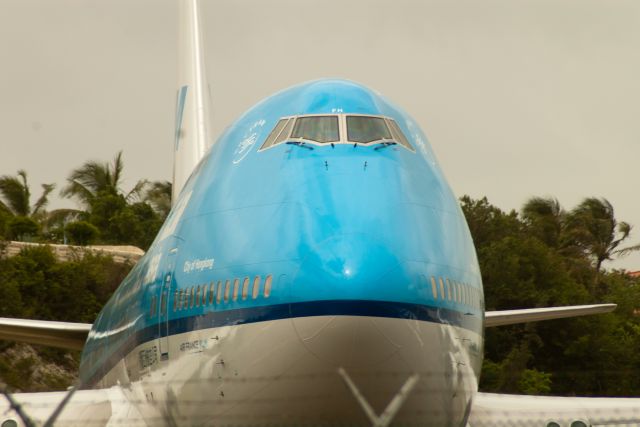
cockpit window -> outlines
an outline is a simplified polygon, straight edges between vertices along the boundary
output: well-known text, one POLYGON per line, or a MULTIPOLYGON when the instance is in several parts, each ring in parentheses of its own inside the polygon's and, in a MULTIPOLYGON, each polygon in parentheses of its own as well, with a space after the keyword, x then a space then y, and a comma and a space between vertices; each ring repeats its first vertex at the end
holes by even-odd
POLYGON ((340 140, 339 135, 339 124, 337 116, 310 116, 308 117, 299 117, 296 121, 295 126, 291 135, 291 139, 302 139, 322 143, 338 142, 340 140))
POLYGON ((391 134, 383 118, 379 117, 359 116, 346 116, 348 141, 367 144, 375 141, 388 140, 392 139, 391 134))
POLYGON ((398 144, 411 151, 416 152, 397 123, 390 117, 348 114, 337 114, 333 115, 308 115, 284 117, 279 120, 261 147, 259 152, 283 143, 320 145, 329 143, 333 146, 337 144, 368 145, 374 146, 379 144, 386 146, 398 144))
POLYGON ((408 141, 397 123, 393 120, 388 119, 387 122, 392 133, 394 141, 395 140, 410 150, 415 151, 408 141))

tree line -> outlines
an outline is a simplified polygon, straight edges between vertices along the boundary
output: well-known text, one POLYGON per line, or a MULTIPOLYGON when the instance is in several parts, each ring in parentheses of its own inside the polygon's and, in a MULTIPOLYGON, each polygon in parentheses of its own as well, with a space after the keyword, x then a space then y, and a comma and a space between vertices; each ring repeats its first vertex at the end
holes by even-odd
POLYGON ((47 212, 49 198, 56 184, 42 184, 42 193, 35 203, 31 204, 31 190, 25 170, 19 170, 16 175, 4 175, 0 177, 0 240, 17 240, 47 243, 66 243, 82 245, 93 244, 131 244, 146 250, 153 240, 170 209, 171 187, 170 182, 140 180, 127 193, 121 188, 124 166, 122 152, 119 152, 110 164, 90 160, 72 171, 66 179, 66 184, 60 192, 61 196, 76 201, 78 209, 59 209, 47 212))
POLYGON ((613 207, 606 199, 588 198, 567 212, 556 199, 533 197, 519 211, 505 212, 490 204, 486 198, 478 200, 463 196, 461 204, 476 246, 484 286, 486 310, 495 310, 557 306, 610 302, 619 304, 614 313, 493 328, 486 330, 485 357, 480 386, 483 391, 510 393, 610 396, 640 396, 640 281, 621 271, 607 271, 602 268, 604 262, 640 249, 640 245, 624 246, 631 233, 631 225, 616 219, 613 207))

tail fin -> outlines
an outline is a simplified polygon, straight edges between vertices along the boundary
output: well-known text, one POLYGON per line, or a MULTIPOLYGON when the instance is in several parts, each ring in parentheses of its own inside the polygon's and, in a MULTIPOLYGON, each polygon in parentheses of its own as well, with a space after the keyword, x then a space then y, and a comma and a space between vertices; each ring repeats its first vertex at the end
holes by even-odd
POLYGON ((210 99, 205 70, 204 52, 198 4, 197 0, 180 0, 179 8, 178 85, 176 104, 176 120, 174 154, 172 200, 174 204, 184 185, 197 164, 202 158, 211 141, 210 109, 210 99))

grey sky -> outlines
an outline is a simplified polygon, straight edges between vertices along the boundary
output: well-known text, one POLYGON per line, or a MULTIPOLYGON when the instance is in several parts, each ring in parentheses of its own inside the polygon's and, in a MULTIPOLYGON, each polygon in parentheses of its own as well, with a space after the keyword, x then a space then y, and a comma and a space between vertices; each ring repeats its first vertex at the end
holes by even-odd
MULTIPOLYGON (((457 195, 486 196, 502 209, 519 208, 530 195, 554 195, 568 209, 587 196, 604 196, 612 202, 619 218, 636 225, 633 241, 640 242, 640 199, 634 189, 639 178, 640 138, 640 1, 532 0, 444 1, 227 0, 203 2, 208 72, 214 97, 214 131, 216 135, 243 111, 268 94, 299 82, 322 77, 346 77, 376 88, 414 116, 426 132, 457 195)), ((88 159, 110 160, 119 149, 125 152, 127 187, 140 178, 170 179, 175 96, 177 7, 174 0, 1 0, 0 5, 0 121, 1 137, 0 174, 14 174, 18 168, 26 168, 33 186, 54 181, 61 187, 68 172, 88 159)), ((611 265, 640 271, 640 255, 634 255, 611 265)), ((55 201, 53 207, 71 204, 67 201, 55 201)))

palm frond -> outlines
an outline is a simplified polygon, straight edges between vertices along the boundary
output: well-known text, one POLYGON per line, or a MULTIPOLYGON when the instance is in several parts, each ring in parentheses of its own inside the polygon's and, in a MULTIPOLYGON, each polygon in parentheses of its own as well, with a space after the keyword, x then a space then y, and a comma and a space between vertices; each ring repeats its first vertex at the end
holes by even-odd
POLYGON ((45 208, 48 203, 48 195, 55 189, 55 184, 42 184, 43 192, 39 199, 36 202, 32 210, 31 215, 37 215, 41 210, 45 208))
POLYGON ((7 175, 0 177, 0 193, 2 196, 5 206, 15 215, 28 216, 30 212, 29 205, 29 194, 28 189, 25 185, 26 181, 26 173, 22 170, 17 173, 22 179, 12 176, 7 175))
POLYGON ((614 251, 613 254, 617 255, 618 256, 626 256, 633 252, 640 250, 640 244, 636 244, 638 245, 635 245, 614 251))
POLYGON ((148 185, 148 180, 143 179, 138 181, 134 187, 126 194, 125 199, 128 202, 138 201, 142 199, 142 196, 146 186, 148 185))

